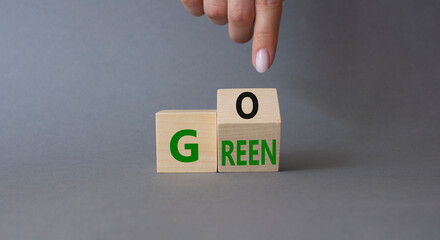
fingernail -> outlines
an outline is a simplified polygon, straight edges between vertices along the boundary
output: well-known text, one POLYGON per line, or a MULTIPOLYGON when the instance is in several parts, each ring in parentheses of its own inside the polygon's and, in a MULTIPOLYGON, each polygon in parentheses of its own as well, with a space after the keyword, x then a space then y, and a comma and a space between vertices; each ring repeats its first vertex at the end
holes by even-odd
POLYGON ((264 73, 269 67, 269 53, 267 49, 265 48, 261 48, 263 49, 259 49, 256 55, 256 68, 257 72, 262 73, 264 73))

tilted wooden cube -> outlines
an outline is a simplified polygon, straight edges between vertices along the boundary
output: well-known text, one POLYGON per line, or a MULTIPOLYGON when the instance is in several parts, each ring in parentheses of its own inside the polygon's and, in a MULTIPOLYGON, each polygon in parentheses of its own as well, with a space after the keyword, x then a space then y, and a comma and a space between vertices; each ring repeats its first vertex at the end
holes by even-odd
POLYGON ((157 173, 186 172, 217 172, 217 150, 216 127, 216 110, 165 110, 156 113, 156 139, 157 173))
POLYGON ((252 88, 248 89, 219 89, 217 93, 217 124, 218 146, 218 172, 254 172, 275 171, 279 170, 280 137, 281 131, 281 119, 277 91, 276 89, 268 88, 252 88))

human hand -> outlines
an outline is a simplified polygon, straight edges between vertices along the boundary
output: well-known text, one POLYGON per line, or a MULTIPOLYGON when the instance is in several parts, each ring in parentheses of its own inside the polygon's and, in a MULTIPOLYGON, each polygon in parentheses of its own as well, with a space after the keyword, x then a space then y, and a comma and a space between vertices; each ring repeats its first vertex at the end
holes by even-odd
POLYGON ((244 43, 249 41, 253 37, 252 62, 256 70, 261 73, 265 72, 272 64, 274 60, 277 46, 279 28, 281 17, 283 0, 181 0, 186 9, 194 16, 202 16, 205 12, 210 21, 221 26, 229 22, 229 35, 232 40, 237 43, 244 43))

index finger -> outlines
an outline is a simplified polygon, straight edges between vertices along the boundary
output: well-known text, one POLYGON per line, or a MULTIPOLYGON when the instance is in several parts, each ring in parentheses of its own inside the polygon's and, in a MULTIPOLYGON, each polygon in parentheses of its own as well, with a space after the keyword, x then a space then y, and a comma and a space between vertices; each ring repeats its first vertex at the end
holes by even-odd
POLYGON ((252 56, 252 62, 256 70, 261 73, 265 72, 272 64, 274 60, 277 46, 279 28, 281 19, 282 9, 282 0, 256 0, 255 4, 256 12, 254 31, 253 47, 252 56))

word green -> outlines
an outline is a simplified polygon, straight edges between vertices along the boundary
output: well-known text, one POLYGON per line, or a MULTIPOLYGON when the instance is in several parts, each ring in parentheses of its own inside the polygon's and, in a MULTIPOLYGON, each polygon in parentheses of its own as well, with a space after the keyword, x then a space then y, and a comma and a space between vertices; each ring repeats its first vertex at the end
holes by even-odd
POLYGON ((178 149, 178 143, 180 139, 184 136, 190 136, 197 137, 197 133, 196 130, 189 129, 184 129, 175 133, 170 142, 170 150, 173 157, 177 160, 181 162, 187 163, 197 161, 199 156, 198 151, 198 144, 184 144, 184 148, 188 150, 190 150, 191 154, 189 156, 185 156, 180 153, 178 149))
MULTIPOLYGON (((243 160, 240 158, 245 155, 246 155, 246 151, 241 148, 246 145, 247 141, 245 140, 237 140, 236 159, 236 165, 233 158, 232 153, 234 149, 234 145, 232 141, 224 140, 222 143, 222 166, 226 166, 226 159, 227 157, 231 166, 243 166, 248 164, 251 165, 260 165, 258 159, 253 158, 258 155, 258 149, 253 148, 259 144, 259 140, 249 140, 249 161, 243 160), (226 150, 227 145, 229 149, 226 150)), ((266 156, 266 152, 269 158, 272 165, 276 165, 276 141, 274 138, 272 141, 272 153, 270 150, 268 144, 266 140, 261 140, 261 165, 265 165, 266 156)))

